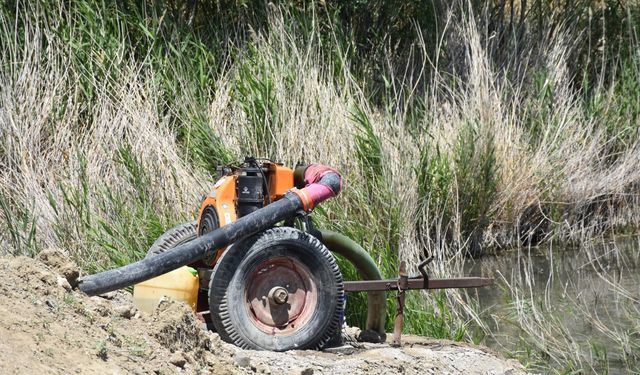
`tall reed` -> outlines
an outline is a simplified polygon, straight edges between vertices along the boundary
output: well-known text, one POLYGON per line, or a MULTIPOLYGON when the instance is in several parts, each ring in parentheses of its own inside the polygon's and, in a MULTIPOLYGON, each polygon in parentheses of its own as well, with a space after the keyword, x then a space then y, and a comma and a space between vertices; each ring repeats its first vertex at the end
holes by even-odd
MULTIPOLYGON (((211 188, 214 166, 239 160, 245 154, 270 157, 292 165, 298 162, 322 162, 338 168, 346 179, 344 194, 317 209, 316 224, 346 233, 368 249, 387 277, 395 277, 400 258, 414 267, 428 252, 437 258, 430 270, 434 276, 462 275, 467 258, 511 247, 536 245, 551 240, 582 243, 599 234, 638 230, 640 59, 635 52, 634 2, 625 3, 612 14, 594 2, 585 1, 576 23, 569 23, 574 10, 524 2, 438 3, 424 14, 412 1, 403 10, 434 22, 426 26, 423 19, 412 25, 376 18, 383 30, 403 31, 389 39, 358 27, 359 17, 345 18, 359 7, 331 8, 331 4, 256 6, 254 12, 222 10, 210 4, 81 1, 72 2, 12 2, 1 5, 0 32, 0 247, 5 254, 33 254, 45 247, 61 247, 90 272, 141 258, 154 239, 171 225, 194 218, 199 197, 211 188), (617 54, 613 55, 603 25, 617 19, 630 27, 616 31, 617 54)), ((408 308, 415 316, 406 327, 410 332, 477 341, 490 334, 474 292, 450 291, 412 296, 408 308)), ((572 341, 554 342, 549 332, 537 337, 531 329, 528 333, 565 352, 552 361, 571 360, 577 368, 589 363, 570 352, 572 341)), ((543 312, 533 310, 533 316, 518 312, 523 328, 554 324, 543 312)), ((362 297, 354 296, 348 306, 349 322, 363 324, 362 297)), ((527 285, 504 279, 518 304, 527 285)), ((386 15, 385 4, 374 2, 375 17, 386 15)), ((342 264, 346 276, 357 276, 347 264, 342 264)))

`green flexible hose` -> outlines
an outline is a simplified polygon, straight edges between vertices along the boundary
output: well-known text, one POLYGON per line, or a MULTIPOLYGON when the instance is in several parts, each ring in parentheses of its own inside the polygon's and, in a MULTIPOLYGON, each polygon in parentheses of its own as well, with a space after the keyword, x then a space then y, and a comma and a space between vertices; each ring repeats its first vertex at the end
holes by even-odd
MULTIPOLYGON (((318 230, 321 234, 321 242, 331 251, 344 257, 354 265, 361 276, 365 280, 381 280, 382 276, 376 264, 367 251, 354 241, 348 237, 339 233, 327 230, 318 230)), ((386 305, 385 292, 370 292, 368 295, 368 308, 366 328, 379 334, 382 340, 386 338, 385 327, 385 320, 386 314, 385 309, 386 305)))

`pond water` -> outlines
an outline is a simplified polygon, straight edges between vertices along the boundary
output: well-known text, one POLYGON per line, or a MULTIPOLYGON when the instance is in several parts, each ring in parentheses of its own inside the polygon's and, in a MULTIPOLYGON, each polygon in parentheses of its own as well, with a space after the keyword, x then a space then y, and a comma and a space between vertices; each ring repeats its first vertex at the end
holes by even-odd
POLYGON ((477 289, 481 311, 493 334, 485 338, 485 344, 503 353, 515 353, 526 356, 526 341, 537 340, 545 345, 555 358, 565 358, 568 363, 574 356, 563 357, 560 353, 564 346, 566 352, 580 352, 583 359, 582 366, 593 366, 592 370, 611 374, 626 373, 628 366, 640 366, 640 363, 624 363, 623 351, 639 353, 640 347, 640 239, 636 237, 607 241, 578 248, 562 248, 552 244, 545 247, 522 249, 504 252, 496 256, 488 256, 467 265, 466 273, 470 276, 493 276, 497 282, 493 287, 477 289))

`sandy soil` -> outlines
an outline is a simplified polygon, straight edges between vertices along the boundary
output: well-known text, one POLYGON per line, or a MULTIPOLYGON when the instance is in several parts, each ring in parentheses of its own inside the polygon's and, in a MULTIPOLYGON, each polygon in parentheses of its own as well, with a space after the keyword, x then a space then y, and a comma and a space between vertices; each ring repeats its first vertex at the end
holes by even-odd
POLYGON ((30 374, 36 372, 46 374, 197 374, 347 374, 522 374, 527 372, 517 362, 503 359, 484 348, 407 336, 403 348, 392 348, 385 344, 369 344, 334 348, 323 351, 293 351, 281 353, 242 350, 220 340, 217 334, 203 330, 188 306, 165 300, 152 315, 143 314, 133 307, 130 294, 123 292, 110 293, 100 297, 89 297, 74 289, 79 271, 59 250, 46 250, 35 259, 20 257, 0 257, 0 374, 30 374))

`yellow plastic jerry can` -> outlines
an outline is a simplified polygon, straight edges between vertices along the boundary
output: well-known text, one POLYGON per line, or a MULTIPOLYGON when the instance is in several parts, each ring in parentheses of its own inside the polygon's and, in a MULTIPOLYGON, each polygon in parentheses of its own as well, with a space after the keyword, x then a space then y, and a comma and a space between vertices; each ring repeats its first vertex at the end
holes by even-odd
POLYGON ((135 285, 133 293, 133 301, 135 306, 140 310, 147 313, 152 313, 157 306, 161 298, 165 296, 175 300, 185 302, 196 312, 196 308, 199 286, 199 280, 196 269, 185 266, 135 285))

